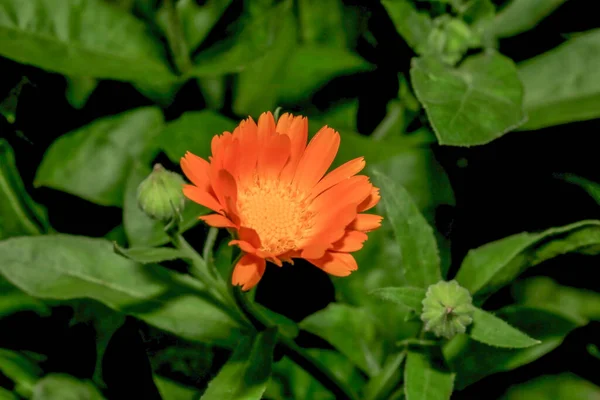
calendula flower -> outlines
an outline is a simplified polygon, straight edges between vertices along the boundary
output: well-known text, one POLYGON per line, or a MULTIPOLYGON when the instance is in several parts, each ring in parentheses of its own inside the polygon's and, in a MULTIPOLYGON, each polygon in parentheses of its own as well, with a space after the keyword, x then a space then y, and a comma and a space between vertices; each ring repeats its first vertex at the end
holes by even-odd
POLYGON ((182 170, 193 184, 184 186, 183 193, 191 200, 216 212, 199 218, 211 226, 230 229, 237 237, 228 244, 239 246, 244 254, 234 268, 232 279, 234 285, 241 285, 243 290, 248 290, 257 284, 265 272, 266 259, 281 267, 283 262, 293 263, 293 258, 303 258, 331 275, 346 276, 357 269, 357 263, 350 253, 361 249, 369 231, 379 227, 383 217, 363 213, 376 205, 380 199, 379 190, 371 184, 367 176, 357 175, 366 165, 362 157, 349 161, 325 175, 336 155, 340 144, 340 133, 326 126, 319 130, 307 146, 308 122, 305 117, 283 114, 276 123, 270 111, 261 115, 257 124, 250 118, 243 120, 234 131, 215 136, 211 144, 212 155, 207 161, 189 152, 181 159, 182 170))

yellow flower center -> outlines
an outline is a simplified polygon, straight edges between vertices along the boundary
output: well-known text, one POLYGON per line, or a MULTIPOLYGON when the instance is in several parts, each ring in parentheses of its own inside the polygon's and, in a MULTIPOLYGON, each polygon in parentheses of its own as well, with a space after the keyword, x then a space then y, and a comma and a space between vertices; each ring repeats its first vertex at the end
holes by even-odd
POLYGON ((261 250, 269 252, 276 256, 291 250, 296 250, 298 244, 312 224, 312 213, 308 211, 304 195, 299 193, 286 184, 280 185, 278 181, 268 181, 266 182, 255 182, 255 185, 244 188, 238 191, 238 201, 237 206, 242 226, 254 229, 257 233, 261 241, 261 250))

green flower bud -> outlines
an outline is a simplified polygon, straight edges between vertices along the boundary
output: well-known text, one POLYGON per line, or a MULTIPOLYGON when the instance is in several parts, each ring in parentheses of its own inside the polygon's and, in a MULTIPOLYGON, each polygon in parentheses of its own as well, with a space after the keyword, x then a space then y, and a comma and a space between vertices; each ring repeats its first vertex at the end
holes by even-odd
POLYGON ((472 317, 474 310, 472 303, 472 298, 468 290, 462 287, 454 280, 449 282, 441 281, 429 287, 425 297, 422 302, 423 306, 423 311, 421 315, 421 319, 425 324, 425 330, 433 332, 436 336, 450 339, 460 333, 465 333, 467 326, 472 323, 472 317))
POLYGON ((179 174, 166 170, 160 164, 156 164, 152 172, 138 187, 137 194, 138 206, 151 218, 166 223, 180 216, 185 204, 185 198, 183 194, 182 187, 185 182, 179 174))

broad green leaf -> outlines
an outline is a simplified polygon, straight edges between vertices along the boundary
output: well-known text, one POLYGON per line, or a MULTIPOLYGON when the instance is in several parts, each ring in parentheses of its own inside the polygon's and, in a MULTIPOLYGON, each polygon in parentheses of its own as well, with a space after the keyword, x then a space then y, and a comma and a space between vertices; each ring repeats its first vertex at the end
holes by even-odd
POLYGON ((43 316, 46 316, 50 314, 50 309, 41 301, 28 295, 10 283, 0 276, 0 318, 21 311, 33 311, 43 316))
POLYGON ((492 314, 479 308, 475 308, 473 316, 473 322, 468 333, 472 339, 485 344, 496 347, 511 348, 526 348, 542 343, 532 338, 515 328, 511 326, 506 322, 492 314))
POLYGON ((471 339, 466 335, 459 335, 445 345, 443 349, 445 358, 456 373, 456 388, 460 390, 473 383, 487 376, 495 373, 514 369, 531 362, 548 353, 560 345, 567 334, 585 322, 568 315, 560 314, 549 310, 527 307, 510 307, 499 310, 495 315, 531 337, 541 340, 542 344, 522 349, 511 349, 489 346, 471 339))
POLYGON ((559 285, 550 278, 539 276, 516 282, 511 289, 515 301, 520 304, 553 310, 558 310, 568 315, 578 316, 583 319, 594 320, 600 320, 600 294, 591 290, 582 289, 559 285))
POLYGON ((240 116, 252 115, 257 116, 267 110, 274 110, 277 104, 279 91, 282 84, 282 80, 286 71, 289 67, 290 60, 294 53, 297 40, 297 22, 292 7, 292 1, 286 0, 276 6, 269 12, 270 16, 278 26, 275 32, 265 35, 273 42, 267 51, 262 51, 262 57, 250 64, 237 76, 234 92, 233 111, 240 116))
MULTIPOLYGON (((139 185, 150 173, 151 169, 140 164, 135 164, 130 170, 126 183, 123 210, 123 223, 125 232, 130 246, 159 246, 169 242, 169 238, 165 232, 165 226, 162 222, 154 220, 149 217, 139 208, 137 200, 137 189, 139 185)), ((180 224, 180 232, 183 232, 199 223, 198 216, 205 214, 210 210, 186 199, 184 209, 182 213, 182 220, 180 224)))
POLYGON ((210 110, 204 110, 199 112, 188 112, 184 113, 177 119, 168 123, 156 138, 155 142, 157 147, 164 151, 171 161, 177 164, 187 151, 206 159, 211 155, 211 144, 212 138, 216 135, 220 135, 227 131, 232 132, 236 125, 234 121, 210 110))
POLYGON ((185 258, 185 254, 180 251, 179 249, 163 247, 139 247, 123 248, 116 243, 114 243, 114 249, 116 253, 124 257, 137 263, 146 264, 151 264, 185 258))
POLYGON ((511 0, 507 6, 497 15, 494 21, 492 29, 494 35, 499 38, 503 38, 513 36, 532 29, 547 16, 563 4, 567 0, 511 0))
POLYGON ((0 0, 0 55, 25 64, 30 64, 51 71, 72 76, 84 76, 127 81, 172 81, 176 79, 169 68, 159 44, 152 36, 146 25, 128 13, 100 0, 88 0, 84 2, 77 0, 0 0))
POLYGON ((501 398, 501 400, 529 400, 533 399, 538 400, 591 400, 600 398, 600 388, 592 383, 578 376, 567 372, 555 375, 545 375, 520 384, 511 386, 507 392, 501 398))
POLYGON ((596 29, 575 36, 556 48, 550 51, 518 64, 518 72, 524 87, 524 106, 529 118, 526 124, 519 128, 523 130, 530 130, 577 121, 593 119, 600 116, 600 71, 597 67, 600 63, 600 29, 596 29))
POLYGON ((250 400, 260 400, 266 389, 271 373, 274 347, 277 341, 277 330, 272 329, 259 333, 255 339, 248 337, 244 337, 228 361, 210 383, 206 391, 200 399, 204 400, 235 400, 239 399, 250 400))
POLYGON ((79 400, 83 399, 90 400, 104 400, 104 398, 95 386, 89 381, 80 380, 69 375, 63 374, 50 374, 39 380, 33 390, 33 394, 30 400, 79 400))
POLYGON ((407 284, 411 286, 425 288, 441 280, 440 261, 437 245, 433 230, 418 209, 408 192, 385 175, 375 170, 374 181, 381 190, 383 206, 385 210, 385 216, 391 224, 400 250, 399 268, 403 269, 407 284))
POLYGON ((197 389, 185 386, 179 383, 163 377, 158 375, 154 375, 153 378, 156 385, 160 393, 162 398, 166 400, 196 400, 199 398, 200 394, 197 389))
POLYGON ((426 293, 426 289, 406 286, 404 287, 386 287, 377 289, 371 292, 371 294, 383 300, 397 304, 407 308, 419 314, 421 313, 422 307, 422 301, 425 297, 426 293))
MULTIPOLYGON (((211 0, 204 2, 201 6, 194 0, 180 0, 175 3, 176 11, 178 15, 180 22, 187 49, 191 52, 198 47, 207 36, 211 30, 231 3, 231 0, 211 0)), ((167 29, 168 19, 166 9, 162 8, 159 12, 157 18, 162 29, 165 33, 167 29)))
POLYGON ((343 304, 332 303, 325 308, 305 318, 300 324, 299 327, 325 339, 357 366, 371 376, 375 375, 381 370, 382 349, 378 334, 377 321, 371 316, 367 310, 343 304))
POLYGON ((113 253, 112 244, 107 240, 65 235, 45 236, 13 238, 0 242, 0 272, 11 282, 26 292, 40 298, 63 300, 82 298, 95 299, 115 310, 138 317, 150 324, 190 340, 212 342, 219 345, 228 345, 235 341, 242 325, 208 294, 206 288, 195 279, 157 266, 137 264, 113 253))
POLYGON ((278 100, 287 103, 293 103, 310 97, 313 92, 335 77, 370 70, 373 66, 356 54, 342 48, 333 48, 325 46, 309 45, 297 46, 290 56, 282 76, 278 77, 278 100))
POLYGON ((464 287, 468 289, 475 298, 480 300, 511 282, 527 268, 559 255, 571 252, 581 252, 591 254, 597 254, 600 250, 600 221, 589 220, 579 222, 565 226, 549 229, 540 233, 521 233, 486 244, 476 249, 470 250, 463 262, 455 279, 464 287))
POLYGON ((382 369, 379 373, 369 380, 363 391, 364 400, 384 400, 389 398, 390 393, 401 378, 401 365, 406 357, 406 352, 403 351, 397 354, 393 354, 389 356, 382 369))
POLYGON ((27 193, 16 166, 14 153, 8 142, 0 138, 0 197, 3 201, 0 201, 0 239, 8 238, 12 236, 33 235, 38 235, 49 229, 49 225, 45 209, 33 201, 27 193))
POLYGON ((381 0, 384 6, 393 22, 398 32, 415 52, 420 54, 425 51, 428 38, 433 28, 433 22, 427 13, 419 12, 415 9, 414 5, 408 0, 381 0))
POLYGON ((481 145, 489 142, 516 128, 525 122, 525 115, 522 108, 523 90, 516 68, 512 60, 493 51, 489 50, 484 53, 469 57, 456 69, 448 67, 431 57, 413 58, 410 74, 417 98, 423 105, 440 144, 444 145, 465 146, 481 145))
POLYGON ((20 395, 29 398, 33 391, 36 383, 43 372, 40 367, 24 356, 17 352, 0 348, 0 373, 15 383, 14 391, 20 395))
POLYGON ((586 192, 596 203, 600 205, 600 183, 592 181, 580 176, 573 174, 559 174, 561 175, 556 175, 556 177, 568 183, 578 186, 586 192))
POLYGON ((71 77, 66 77, 67 85, 65 94, 67 100, 72 107, 76 109, 82 109, 91 95, 97 87, 99 82, 95 78, 83 76, 73 76, 71 77))
POLYGON ((449 400, 452 392, 455 375, 446 369, 442 365, 438 365, 426 354, 420 353, 413 351, 408 351, 406 365, 404 375, 404 385, 406 400, 449 400))
POLYGON ((302 0, 298 2, 298 10, 300 25, 300 35, 303 43, 327 45, 330 48, 345 48, 347 43, 344 28, 344 15, 343 4, 337 0, 302 0))
POLYGON ((38 169, 34 184, 38 186, 44 186, 70 193, 104 206, 122 206, 125 190, 125 184, 128 172, 134 161, 141 157, 152 139, 163 125, 163 117, 160 109, 153 107, 145 107, 96 120, 90 124, 62 136, 49 147, 38 169))
POLYGON ((254 63, 264 63, 260 61, 269 58, 268 54, 276 48, 281 47, 281 41, 287 42, 287 23, 294 22, 287 18, 291 11, 291 1, 285 1, 256 17, 248 18, 245 24, 236 35, 229 39, 221 41, 208 49, 201 52, 194 58, 194 67, 186 74, 191 77, 210 77, 239 72, 254 68, 254 63))

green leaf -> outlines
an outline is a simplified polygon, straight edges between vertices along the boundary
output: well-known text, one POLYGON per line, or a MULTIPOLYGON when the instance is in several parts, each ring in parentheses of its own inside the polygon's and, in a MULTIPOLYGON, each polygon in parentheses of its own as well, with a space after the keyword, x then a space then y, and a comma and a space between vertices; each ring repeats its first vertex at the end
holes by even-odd
POLYGON ((249 69, 253 70, 255 64, 264 64, 264 60, 270 57, 269 54, 276 48, 281 47, 281 41, 287 42, 287 23, 294 22, 287 17, 291 11, 291 4, 288 0, 255 17, 250 17, 236 35, 229 39, 223 40, 208 49, 201 52, 194 59, 194 67, 186 74, 192 77, 210 77, 239 72, 249 69))
POLYGON ((441 280, 440 261, 437 245, 433 230, 418 209, 408 192, 402 187, 375 169, 374 178, 375 183, 381 190, 383 207, 386 211, 385 215, 391 224, 400 250, 400 266, 403 270, 407 283, 411 286, 425 288, 441 280))
POLYGON ((259 333, 255 340, 249 337, 244 337, 229 360, 210 383, 206 391, 200 399, 204 400, 235 400, 239 399, 250 400, 260 400, 265 391, 270 377, 274 348, 277 341, 277 329, 272 329, 259 333))
POLYGON ((347 43, 344 28, 344 19, 343 4, 337 0, 300 0, 298 3, 298 10, 300 25, 300 35, 303 43, 327 45, 330 48, 345 48, 347 43))
POLYGON ((38 186, 44 186, 70 193, 104 206, 123 206, 123 201, 127 174, 133 162, 142 156, 147 146, 163 124, 163 117, 160 109, 155 107, 145 107, 96 120, 90 124, 62 136, 54 142, 47 151, 38 169, 34 184, 38 186))
POLYGON ((600 28, 577 35, 563 44, 550 51, 519 64, 518 71, 525 90, 524 106, 529 118, 528 122, 519 129, 523 130, 530 130, 577 121, 582 121, 600 117, 600 70, 596 67, 600 62, 600 28))
POLYGON ((383 400, 389 398, 390 393, 401 378, 400 369, 402 363, 406 357, 406 352, 403 351, 397 354, 390 355, 384 365, 381 371, 371 379, 368 382, 364 388, 363 395, 363 400, 383 400))
POLYGON ((262 51, 263 56, 249 65, 238 75, 234 90, 233 111, 239 115, 252 115, 257 116, 267 110, 273 110, 277 104, 279 91, 282 82, 282 78, 288 67, 296 46, 297 38, 297 22, 294 15, 291 1, 287 0, 274 7, 269 15, 277 25, 276 34, 272 33, 267 36, 273 41, 268 51, 262 51))
POLYGON ((545 375, 520 384, 511 386, 501 400, 528 400, 532 399, 539 400, 590 400, 600 398, 600 387, 593 384, 572 373, 563 373, 555 375, 545 375))
POLYGON ((72 107, 76 109, 82 109, 91 95, 97 87, 99 82, 95 78, 83 76, 74 76, 70 77, 66 77, 67 82, 66 93, 65 93, 67 100, 72 107))
POLYGON ((235 122, 213 111, 208 110, 204 110, 199 112, 188 112, 184 113, 177 119, 168 123, 156 138, 156 146, 160 148, 169 158, 169 159, 177 164, 187 151, 206 159, 211 155, 211 142, 213 137, 227 131, 231 132, 235 127, 235 122))
POLYGON ((469 251, 463 262, 455 279, 464 287, 469 290, 475 299, 481 300, 511 282, 527 268, 559 255, 571 252, 582 252, 596 255, 600 250, 600 221, 589 220, 591 221, 583 221, 561 227, 549 229, 540 233, 521 233, 490 243, 469 251))
POLYGON ((65 374, 50 374, 39 380, 34 389, 31 400, 79 400, 83 399, 90 400, 104 400, 104 398, 95 386, 89 381, 80 380, 65 374))
POLYGON ((408 351, 404 379, 404 383, 406 400, 449 400, 452 392, 455 375, 447 370, 442 366, 436 365, 432 359, 425 354, 412 351, 408 351))
POLYGON ((49 224, 45 209, 33 201, 27 193, 16 165, 14 152, 7 141, 0 139, 0 197, 3 201, 0 201, 0 239, 8 238, 12 236, 33 235, 38 235, 49 229, 49 224))
POLYGON ((199 398, 200 394, 198 390, 194 388, 188 387, 176 382, 158 375, 154 375, 153 378, 156 385, 163 399, 172 400, 196 400, 199 398))
MULTIPOLYGON (((136 163, 130 170, 126 183, 125 192, 125 198, 123 208, 123 223, 125 232, 130 246, 159 246, 169 242, 169 238, 164 229, 165 225, 162 222, 154 220, 149 217, 139 208, 137 200, 137 190, 139 185, 151 172, 151 168, 136 163)), ((210 210, 186 199, 184 209, 182 213, 182 221, 179 226, 180 232, 183 232, 199 223, 198 216, 205 214, 210 210)))
POLYGON ((13 238, 0 242, 0 272, 11 282, 29 294, 42 298, 64 300, 83 298, 95 299, 115 310, 138 317, 150 324, 190 340, 213 342, 218 345, 229 345, 237 340, 241 324, 209 295, 206 288, 196 280, 188 276, 173 272, 159 266, 140 265, 115 254, 111 243, 105 240, 65 235, 45 236, 13 238))
POLYGON ((289 57, 288 65, 280 79, 278 94, 278 100, 287 103, 293 103, 303 99, 309 98, 312 93, 334 78, 341 75, 347 75, 372 69, 372 65, 359 56, 345 49, 311 45, 303 45, 297 47, 289 57))
POLYGON ((20 400, 20 398, 17 394, 7 390, 2 387, 0 387, 0 400, 20 400))
POLYGON ((17 288, 0 276, 0 318, 21 311, 33 311, 43 316, 46 316, 50 314, 50 309, 43 302, 28 295, 17 288))
POLYGON ((418 99, 423 105, 440 144, 460 146, 482 145, 491 141, 514 129, 525 122, 525 115, 522 109, 523 89, 514 63, 508 58, 490 50, 484 53, 469 57, 456 69, 448 67, 431 57, 413 58, 410 74, 412 83, 418 99))
POLYGON ((398 32, 416 53, 421 54, 425 51, 428 38, 433 28, 433 22, 427 13, 418 12, 410 1, 406 0, 381 0, 384 6, 393 22, 398 32))
POLYGON ((491 374, 514 369, 531 362, 548 353, 560 345, 567 334, 585 322, 571 316, 546 310, 528 307, 508 307, 498 311, 496 315, 512 326, 520 330, 531 337, 541 340, 542 344, 522 349, 511 349, 496 347, 492 347, 474 340, 465 335, 459 335, 445 345, 443 349, 444 355, 453 370, 457 373, 456 384, 456 389, 460 390, 491 374))
POLYGON ((51 71, 72 76, 83 76, 126 81, 172 81, 176 79, 170 70, 158 43, 152 36, 144 24, 125 11, 112 6, 100 0, 90 0, 83 2, 76 0, 0 0, 0 55, 25 64, 30 64, 51 71))
POLYGON ((13 351, 0 348, 0 373, 14 382, 15 386, 14 388, 15 392, 24 397, 30 397, 36 383, 43 372, 40 367, 24 356, 19 353, 13 351))
POLYGON ((600 320, 600 294, 594 291, 590 290, 574 288, 557 284, 551 278, 539 276, 516 282, 511 289, 514 298, 517 303, 530 306, 552 310, 557 310, 568 315, 578 316, 582 319, 593 320, 600 320))
POLYGON ((472 325, 469 330, 469 334, 471 338, 477 341, 491 346, 507 348, 526 348, 542 343, 538 340, 533 339, 494 315, 479 308, 475 308, 472 325))
POLYGON ((380 365, 383 354, 375 319, 370 314, 367 310, 343 304, 332 303, 324 309, 310 315, 299 324, 300 328, 324 338, 356 365, 370 376, 376 375, 381 369, 380 365))
POLYGON ((114 243, 114 249, 116 253, 124 257, 137 263, 146 264, 160 263, 161 262, 185 258, 185 255, 179 249, 163 247, 141 247, 123 248, 116 243, 114 243))
POLYGON ((420 314, 422 309, 422 300, 425 298, 426 290, 422 288, 410 287, 406 286, 404 287, 389 287, 377 289, 371 292, 371 294, 383 300, 391 302, 405 307, 413 311, 418 314, 420 314))
POLYGON ((510 37, 534 28, 540 22, 546 17, 563 4, 567 0, 512 0, 495 18, 492 29, 494 36, 501 38, 510 37))

